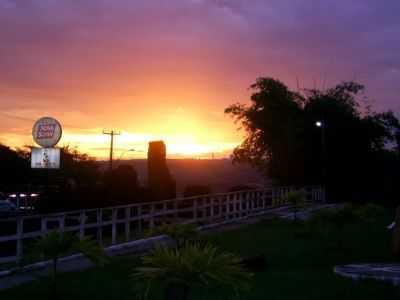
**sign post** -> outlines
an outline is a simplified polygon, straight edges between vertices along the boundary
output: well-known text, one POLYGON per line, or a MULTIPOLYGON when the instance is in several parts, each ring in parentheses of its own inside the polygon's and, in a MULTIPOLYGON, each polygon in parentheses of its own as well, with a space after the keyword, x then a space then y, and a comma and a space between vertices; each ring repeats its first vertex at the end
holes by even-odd
POLYGON ((58 143, 61 138, 62 134, 62 128, 60 123, 56 119, 49 117, 43 117, 36 121, 32 130, 32 135, 35 142, 43 148, 32 148, 31 157, 31 168, 48 169, 56 169, 60 168, 60 149, 53 147, 58 143))
POLYGON ((33 140, 41 147, 31 147, 31 169, 44 169, 46 174, 46 195, 49 190, 49 169, 60 169, 60 149, 55 147, 61 138, 62 134, 62 128, 60 123, 56 119, 49 117, 43 117, 38 120, 34 123, 32 130, 32 134, 33 140))

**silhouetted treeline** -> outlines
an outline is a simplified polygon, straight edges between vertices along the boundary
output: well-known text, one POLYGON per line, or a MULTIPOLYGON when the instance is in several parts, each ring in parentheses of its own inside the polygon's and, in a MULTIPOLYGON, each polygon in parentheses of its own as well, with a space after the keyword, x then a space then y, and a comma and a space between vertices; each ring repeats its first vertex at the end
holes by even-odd
POLYGON ((3 190, 17 183, 28 183, 30 178, 30 166, 29 159, 26 152, 22 150, 15 151, 4 145, 0 144, 0 191, 5 191, 3 190))
POLYGON ((15 150, 0 144, 0 162, 1 166, 0 179, 0 192, 11 193, 19 192, 26 193, 39 193, 35 206, 41 212, 71 210, 131 204, 135 202, 152 201, 171 199, 176 197, 175 182, 169 172, 166 162, 166 150, 163 142, 159 141, 150 143, 148 164, 149 178, 148 186, 139 186, 138 177, 135 169, 130 165, 120 165, 112 170, 101 170, 98 163, 87 155, 67 147, 61 148, 61 160, 60 169, 30 169, 30 155, 29 150, 15 150))
POLYGON ((235 162, 247 162, 264 171, 279 184, 326 184, 330 199, 342 201, 375 201, 392 205, 400 200, 398 184, 400 180, 400 159, 399 155, 400 143, 400 124, 393 112, 375 113, 366 105, 362 106, 363 86, 354 82, 346 82, 326 90, 314 90, 292 91, 281 81, 270 78, 259 78, 252 86, 251 105, 235 104, 227 108, 225 112, 234 118, 246 132, 247 136, 240 146, 234 150, 233 157, 235 162))
POLYGON ((99 169, 97 163, 86 154, 79 153, 76 149, 64 147, 61 152, 61 169, 30 169, 30 152, 26 150, 15 150, 0 144, 0 162, 1 166, 0 179, 0 191, 7 193, 21 192, 26 193, 32 192, 39 193, 36 203, 37 209, 42 212, 101 207, 132 203, 147 193, 139 187, 135 170, 130 166, 120 166, 111 172, 104 172, 99 169))

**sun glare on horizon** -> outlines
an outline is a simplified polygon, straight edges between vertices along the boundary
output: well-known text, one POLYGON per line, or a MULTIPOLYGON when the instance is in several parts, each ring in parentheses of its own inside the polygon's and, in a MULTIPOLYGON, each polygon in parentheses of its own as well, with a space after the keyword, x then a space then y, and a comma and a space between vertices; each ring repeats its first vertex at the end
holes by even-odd
MULTIPOLYGON (((167 156, 170 158, 225 158, 229 156, 234 148, 239 143, 235 142, 224 142, 216 141, 208 142, 197 139, 193 136, 183 135, 165 135, 143 134, 136 134, 124 132, 114 138, 114 152, 115 158, 125 159, 142 158, 146 158, 147 154, 148 142, 156 140, 161 140, 165 142, 167 149, 167 156)), ((80 134, 66 133, 60 145, 65 146, 76 147, 78 151, 86 153, 99 160, 108 158, 109 152, 110 137, 100 134, 80 134)))
MULTIPOLYGON (((238 145, 241 138, 235 129, 231 121, 220 114, 188 108, 177 107, 168 111, 157 112, 157 116, 150 116, 144 119, 136 118, 134 123, 126 114, 115 113, 113 119, 103 121, 102 119, 92 120, 87 126, 79 126, 79 118, 62 115, 56 118, 60 121, 63 131, 62 137, 58 145, 60 147, 68 146, 99 160, 107 159, 109 155, 110 136, 103 134, 103 130, 114 129, 122 134, 114 136, 114 159, 125 159, 146 158, 148 145, 150 141, 160 140, 164 141, 167 147, 167 157, 172 158, 224 158, 229 157, 233 149, 238 145), (107 124, 103 127, 99 127, 99 124, 107 124), (117 124, 114 128, 108 124, 117 124)), ((22 112, 12 118, 20 120, 18 132, 0 132, 0 142, 13 148, 20 148, 34 144, 31 134, 32 125, 38 117, 31 117, 21 118, 27 115, 22 112)), ((38 112, 34 114, 39 116, 38 112)))

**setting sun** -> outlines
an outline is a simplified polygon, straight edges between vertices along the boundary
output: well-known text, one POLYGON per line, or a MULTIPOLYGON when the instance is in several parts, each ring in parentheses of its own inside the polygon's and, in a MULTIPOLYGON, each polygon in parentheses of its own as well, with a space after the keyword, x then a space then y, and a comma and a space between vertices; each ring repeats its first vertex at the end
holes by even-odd
MULTIPOLYGON (((46 114, 55 116, 60 122, 63 128, 63 135, 58 146, 69 146, 98 159, 104 159, 108 157, 110 138, 102 133, 104 129, 113 129, 120 132, 120 135, 116 136, 114 142, 114 153, 116 158, 120 157, 125 159, 136 158, 146 158, 148 142, 155 140, 163 140, 167 146, 167 155, 171 158, 224 158, 229 156, 233 148, 240 142, 241 137, 228 117, 223 115, 223 107, 212 110, 208 107, 191 107, 161 108, 149 110, 148 115, 136 114, 134 108, 128 106, 124 112, 118 112, 119 119, 110 119, 108 114, 99 113, 100 119, 83 113, 73 114, 61 114, 46 112, 46 114), (129 116, 135 115, 134 120, 129 116)), ((35 120, 43 115, 36 111, 15 110, 12 115, 4 115, 3 121, 12 124, 18 119, 19 128, 16 132, 8 131, 0 133, 0 140, 13 147, 20 147, 32 145, 31 128, 35 120)), ((142 108, 147 111, 148 107, 142 108)))
MULTIPOLYGON (((171 158, 209 158, 214 157, 219 158, 228 157, 237 143, 233 142, 208 142, 196 137, 192 135, 165 135, 143 134, 136 134, 125 132, 120 132, 122 133, 114 138, 114 149, 115 157, 117 158, 123 155, 123 159, 136 158, 142 158, 146 157, 147 153, 148 142, 155 140, 163 140, 167 146, 167 155, 171 158)), ((64 136, 60 144, 66 146, 77 147, 79 151, 87 153, 100 159, 108 157, 109 146, 110 140, 108 136, 97 133, 75 134, 67 131, 64 136)))

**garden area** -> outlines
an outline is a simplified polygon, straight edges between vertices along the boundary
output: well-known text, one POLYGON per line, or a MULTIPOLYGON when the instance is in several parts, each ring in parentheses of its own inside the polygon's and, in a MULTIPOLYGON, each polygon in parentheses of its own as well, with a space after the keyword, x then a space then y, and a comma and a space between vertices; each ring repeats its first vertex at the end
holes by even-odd
MULTIPOLYGON (((135 299, 138 295, 138 288, 157 276, 160 281, 155 281, 146 292, 139 294, 150 299, 165 299, 165 293, 162 289, 163 283, 175 272, 180 280, 187 280, 187 299, 221 299, 231 297, 254 300, 263 299, 352 299, 395 299, 400 297, 400 289, 389 283, 372 280, 360 280, 356 281, 336 275, 333 271, 334 265, 371 262, 391 262, 396 261, 392 254, 392 233, 385 227, 393 221, 393 212, 373 205, 354 207, 347 206, 335 212, 327 211, 317 213, 307 221, 295 220, 271 219, 225 231, 221 230, 200 235, 197 242, 188 242, 186 246, 182 244, 179 250, 166 250, 158 249, 157 264, 161 266, 171 253, 186 252, 186 258, 178 263, 165 263, 164 277, 154 271, 148 260, 135 256, 114 257, 102 267, 96 267, 79 272, 59 274, 57 282, 57 299, 114 299, 135 299), (215 260, 214 268, 202 268, 212 260, 197 260, 203 265, 190 271, 191 258, 196 257, 200 248, 209 253, 215 260), (224 260, 234 260, 239 258, 243 273, 234 266, 224 265, 224 260), (205 270, 203 274, 199 274, 199 270, 205 270), (238 295, 231 292, 237 289, 238 295), (223 254, 218 257, 217 252, 223 254), (140 268, 144 264, 146 268, 140 268)), ((38 279, 34 282, 6 290, 0 291, 0 299, 41 299, 54 297, 51 291, 52 281, 50 277, 38 279)))

